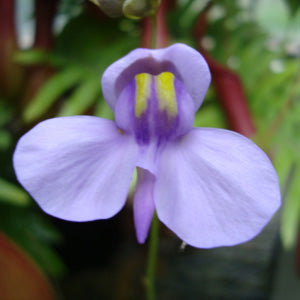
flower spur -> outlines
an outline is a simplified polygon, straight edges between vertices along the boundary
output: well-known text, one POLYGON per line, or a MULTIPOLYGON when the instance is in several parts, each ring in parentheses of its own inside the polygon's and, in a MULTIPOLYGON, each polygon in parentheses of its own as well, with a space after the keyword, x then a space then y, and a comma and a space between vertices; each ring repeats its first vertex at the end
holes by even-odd
POLYGON ((210 82, 210 72, 204 59, 197 51, 183 44, 176 44, 164 49, 136 49, 107 68, 102 77, 102 87, 104 98, 115 114, 115 122, 92 116, 78 116, 55 118, 41 122, 22 137, 18 143, 13 158, 17 178, 45 212, 62 219, 74 221, 85 221, 110 218, 121 210, 126 200, 133 172, 136 167, 138 176, 133 205, 136 233, 139 243, 145 242, 155 210, 159 219, 185 242, 195 247, 206 248, 234 245, 249 240, 258 234, 267 223, 280 205, 280 192, 276 173, 266 154, 250 140, 239 134, 228 130, 212 128, 193 128, 194 115, 202 103, 210 82))

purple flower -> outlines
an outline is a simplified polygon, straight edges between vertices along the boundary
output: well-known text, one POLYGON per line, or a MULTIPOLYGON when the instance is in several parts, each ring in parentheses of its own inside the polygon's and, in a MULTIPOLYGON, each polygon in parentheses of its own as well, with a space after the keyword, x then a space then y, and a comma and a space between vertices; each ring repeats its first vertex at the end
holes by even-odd
POLYGON ((234 132, 222 129, 193 127, 194 114, 201 105, 210 82, 210 72, 204 59, 197 51, 183 44, 176 44, 165 49, 152 50, 146 49, 136 49, 110 66, 104 73, 102 79, 103 94, 108 104, 115 114, 115 122, 92 116, 79 116, 56 118, 41 122, 21 138, 17 145, 14 156, 14 165, 18 180, 47 213, 66 220, 85 221, 110 218, 120 211, 125 203, 134 168, 137 167, 138 177, 133 206, 136 232, 138 241, 143 243, 146 239, 154 211, 160 220, 184 241, 192 246, 204 248, 233 245, 249 240, 260 232, 280 205, 280 192, 276 173, 266 154, 250 140, 234 132))

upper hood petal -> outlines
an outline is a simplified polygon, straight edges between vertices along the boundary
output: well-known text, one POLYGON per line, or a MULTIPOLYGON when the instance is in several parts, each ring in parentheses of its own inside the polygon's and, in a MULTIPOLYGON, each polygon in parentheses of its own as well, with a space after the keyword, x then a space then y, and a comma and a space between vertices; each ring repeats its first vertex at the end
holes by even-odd
POLYGON ((149 73, 156 76, 162 72, 170 72, 174 74, 176 78, 182 82, 194 102, 196 111, 202 103, 210 83, 211 77, 207 63, 199 52, 192 48, 183 44, 177 43, 167 48, 161 49, 146 49, 140 48, 132 51, 124 57, 115 62, 106 69, 101 80, 103 94, 106 101, 113 111, 120 94, 126 85, 133 79, 136 74, 143 73, 149 73))

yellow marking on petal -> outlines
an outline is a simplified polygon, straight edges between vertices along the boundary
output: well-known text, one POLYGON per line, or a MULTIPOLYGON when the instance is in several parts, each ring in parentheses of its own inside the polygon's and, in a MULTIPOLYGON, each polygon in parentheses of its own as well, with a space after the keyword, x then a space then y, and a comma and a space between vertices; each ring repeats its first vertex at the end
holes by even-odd
POLYGON ((174 84, 174 76, 172 73, 168 72, 164 72, 156 76, 155 75, 156 91, 159 102, 159 109, 162 110, 166 110, 168 115, 168 116, 173 117, 177 115, 178 111, 176 95, 174 84))
POLYGON ((124 131, 119 128, 116 130, 121 134, 123 135, 124 133, 124 131))
POLYGON ((135 99, 135 116, 139 118, 143 112, 147 109, 147 103, 150 96, 151 90, 151 85, 152 77, 150 74, 146 73, 140 73, 142 74, 137 74, 135 77, 136 86, 135 99))

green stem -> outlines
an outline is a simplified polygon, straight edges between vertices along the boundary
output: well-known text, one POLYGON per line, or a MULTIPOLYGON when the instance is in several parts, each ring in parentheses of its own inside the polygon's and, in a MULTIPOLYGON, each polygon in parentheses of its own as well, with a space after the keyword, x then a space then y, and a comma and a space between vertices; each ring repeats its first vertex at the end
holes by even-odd
POLYGON ((155 278, 157 259, 158 248, 159 232, 159 221, 156 215, 157 214, 154 214, 151 227, 150 235, 149 248, 147 265, 146 278, 146 288, 147 300, 155 300, 155 278))
MULTIPOLYGON (((159 221, 155 212, 153 216, 150 232, 150 235, 148 255, 146 275, 146 290, 147 300, 156 300, 155 285, 156 266, 157 262, 158 245, 159 237, 159 221)), ((157 36, 157 16, 158 15, 154 14, 151 19, 151 26, 152 24, 151 33, 151 48, 154 49, 156 48, 157 36)))

